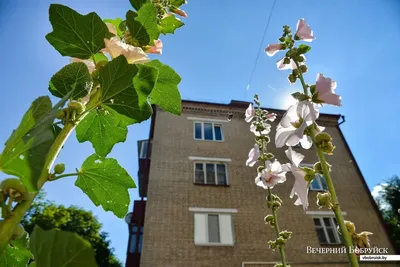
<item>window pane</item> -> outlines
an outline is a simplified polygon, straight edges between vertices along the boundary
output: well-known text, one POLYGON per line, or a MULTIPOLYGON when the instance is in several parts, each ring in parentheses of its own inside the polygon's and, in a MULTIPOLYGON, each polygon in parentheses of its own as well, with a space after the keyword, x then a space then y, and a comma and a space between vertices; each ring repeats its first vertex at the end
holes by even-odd
POLYGON ((225 164, 217 164, 217 174, 218 184, 221 185, 225 185, 227 184, 226 177, 226 173, 225 164))
POLYGON ((212 125, 211 123, 204 123, 204 139, 207 140, 213 140, 213 136, 212 125))
POLYGON ((329 218, 323 218, 324 223, 326 227, 333 227, 332 222, 331 224, 331 219, 329 218))
POLYGON ((143 141, 139 144, 141 145, 140 149, 140 153, 139 158, 146 158, 147 154, 148 141, 143 141))
POLYGON ((201 163, 196 163, 195 166, 195 183, 204 183, 204 177, 203 164, 201 163))
POLYGON ((208 215, 208 241, 214 243, 219 243, 220 241, 219 228, 219 224, 218 215, 208 215))
POLYGON ((139 236, 139 240, 138 253, 141 253, 142 247, 143 238, 143 234, 140 234, 139 236))
POLYGON ((136 233, 135 233, 131 235, 131 239, 129 251, 130 253, 134 253, 136 250, 136 233))
POLYGON ((321 226, 321 223, 319 218, 315 218, 313 219, 314 221, 315 226, 321 226))
POLYGON ((133 233, 136 233, 138 231, 138 227, 137 226, 133 226, 132 229, 133 233))
POLYGON ((310 187, 310 189, 314 190, 318 190, 320 189, 320 185, 319 185, 317 177, 315 177, 312 181, 310 187))
POLYGON ((215 140, 222 140, 222 129, 220 125, 214 125, 215 135, 215 140))
POLYGON ((324 228, 318 228, 320 227, 316 228, 318 238, 321 244, 326 244, 327 242, 328 244, 327 239, 325 235, 325 233, 323 229, 324 228))
POLYGON ((324 190, 328 189, 325 178, 323 177, 325 176, 319 175, 321 184, 322 184, 323 189, 326 189, 324 190))
POLYGON ((207 184, 215 184, 215 169, 214 171, 215 165, 213 164, 206 164, 206 170, 207 184))
POLYGON ((195 138, 198 139, 202 139, 202 130, 201 123, 195 123, 195 138))
POLYGON ((337 243, 337 241, 335 235, 333 231, 335 231, 331 228, 328 228, 326 229, 328 234, 330 243, 337 243))

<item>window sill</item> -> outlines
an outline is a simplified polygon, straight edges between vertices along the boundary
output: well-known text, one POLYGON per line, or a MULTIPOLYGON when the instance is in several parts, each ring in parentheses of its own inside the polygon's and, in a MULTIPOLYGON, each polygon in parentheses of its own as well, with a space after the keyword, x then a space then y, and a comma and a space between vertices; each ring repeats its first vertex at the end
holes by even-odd
POLYGON ((229 184, 225 185, 211 184, 198 183, 194 183, 194 185, 204 186, 208 186, 221 187, 230 187, 230 186, 229 184))
POLYGON ((223 140, 213 140, 199 139, 194 138, 195 141, 202 141, 213 142, 217 142, 220 143, 225 141, 223 140))
POLYGON ((196 246, 228 246, 232 247, 235 245, 233 244, 214 243, 195 243, 196 246))

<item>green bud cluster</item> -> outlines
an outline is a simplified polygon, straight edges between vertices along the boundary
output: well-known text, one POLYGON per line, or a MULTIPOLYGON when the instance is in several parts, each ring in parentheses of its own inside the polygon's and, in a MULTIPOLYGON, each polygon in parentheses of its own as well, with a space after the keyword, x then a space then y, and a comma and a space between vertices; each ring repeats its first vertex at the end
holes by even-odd
POLYGON ((327 133, 321 133, 316 136, 315 140, 316 145, 325 153, 329 155, 332 155, 335 148, 335 146, 333 146, 332 141, 331 143, 332 139, 331 136, 327 133))
POLYGON ((273 210, 278 210, 282 203, 282 201, 277 195, 273 194, 272 194, 267 197, 267 203, 268 207, 272 209, 273 210))
MULTIPOLYGON (((314 172, 320 174, 324 174, 323 171, 322 167, 321 162, 319 162, 319 161, 315 163, 313 167, 314 168, 314 172)), ((329 172, 331 171, 331 167, 332 167, 330 164, 326 163, 328 167, 329 172)))
POLYGON ((27 190, 23 184, 19 179, 15 178, 7 178, 0 183, 0 189, 3 195, 3 199, 5 195, 6 196, 11 197, 14 201, 19 202, 23 201, 21 200, 26 200, 29 194, 27 190))
POLYGON ((311 183, 312 181, 315 177, 315 173, 313 169, 308 167, 301 167, 301 168, 305 173, 304 179, 308 182, 311 183))
POLYGON ((320 210, 322 207, 326 207, 331 208, 332 204, 331 201, 331 197, 329 192, 322 193, 318 192, 317 195, 317 202, 316 202, 319 207, 320 210))
POLYGON ((290 238, 292 234, 292 233, 291 231, 283 230, 285 231, 281 231, 279 234, 279 236, 287 240, 290 239, 290 238))
POLYGON ((267 215, 264 219, 265 223, 271 225, 269 226, 273 227, 275 226, 275 222, 274 217, 273 215, 267 215))

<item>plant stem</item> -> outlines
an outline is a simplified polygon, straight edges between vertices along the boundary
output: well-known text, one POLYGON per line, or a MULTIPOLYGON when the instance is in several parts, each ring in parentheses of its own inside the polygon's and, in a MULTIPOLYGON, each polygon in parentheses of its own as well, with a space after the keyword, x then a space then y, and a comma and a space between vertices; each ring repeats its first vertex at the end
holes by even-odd
MULTIPOLYGON (((316 145, 315 132, 313 129, 311 132, 311 138, 315 147, 318 157, 320 161, 331 198, 332 202, 332 209, 334 213, 340 229, 342 236, 343 234, 344 241, 350 264, 350 266, 355 267, 359 266, 357 257, 355 253, 351 253, 350 250, 354 251, 353 246, 353 242, 352 238, 349 233, 345 224, 336 193, 332 180, 327 162, 324 153, 321 148, 316 145)), ((305 95, 308 95, 307 86, 306 86, 302 72, 300 70, 298 62, 294 61, 299 71, 299 78, 303 87, 305 95)))
POLYGON ((38 189, 36 192, 32 192, 28 195, 27 200, 25 200, 16 205, 10 216, 4 220, 4 223, 0 227, 0 253, 1 253, 10 240, 14 229, 17 224, 19 224, 23 217, 30 207, 34 199, 39 192, 42 187, 47 180, 51 169, 53 164, 59 153, 69 136, 75 128, 75 124, 72 122, 67 122, 62 130, 58 135, 50 148, 45 161, 44 167, 38 181, 37 185, 38 189))
POLYGON ((50 180, 53 181, 61 178, 73 176, 77 176, 81 174, 78 172, 76 173, 72 173, 64 174, 56 176, 50 180))
MULTIPOLYGON (((281 229, 279 229, 277 213, 275 208, 272 208, 273 215, 274 219, 274 228, 278 239, 279 236, 280 230, 281 229)), ((279 245, 279 250, 281 257, 283 267, 286 267, 286 259, 283 245, 279 245)), ((270 188, 268 186, 268 191, 269 195, 268 199, 271 199, 272 197, 272 193, 270 188)))

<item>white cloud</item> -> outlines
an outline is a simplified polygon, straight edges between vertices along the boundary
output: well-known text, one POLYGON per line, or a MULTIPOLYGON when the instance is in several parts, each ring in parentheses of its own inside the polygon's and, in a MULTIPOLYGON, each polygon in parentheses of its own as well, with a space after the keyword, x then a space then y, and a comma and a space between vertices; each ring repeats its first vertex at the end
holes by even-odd
MULTIPOLYGON (((384 188, 384 187, 388 185, 387 183, 381 183, 383 184, 376 185, 371 192, 372 195, 375 200, 379 199, 381 197, 382 191, 384 188)), ((389 208, 389 205, 381 200, 381 207, 382 209, 386 209, 389 208)))

